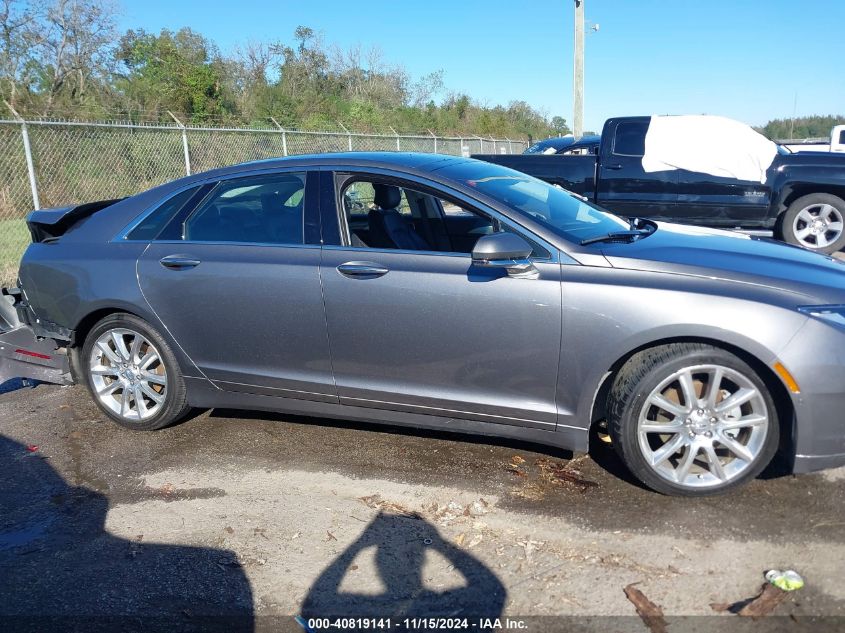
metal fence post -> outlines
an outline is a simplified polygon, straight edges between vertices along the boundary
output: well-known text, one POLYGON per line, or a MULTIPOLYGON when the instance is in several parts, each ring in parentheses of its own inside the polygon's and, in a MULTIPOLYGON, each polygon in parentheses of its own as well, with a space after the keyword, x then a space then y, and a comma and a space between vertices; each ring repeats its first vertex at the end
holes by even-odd
POLYGON ((508 152, 509 154, 513 154, 513 151, 511 139, 510 139, 506 137, 506 138, 508 145, 508 152))
POLYGON ((350 131, 340 122, 337 122, 340 126, 346 133, 348 137, 348 151, 352 152, 353 148, 352 147, 352 135, 350 131))
POLYGON ((189 148, 186 127, 172 112, 168 111, 168 113, 182 130, 182 135, 184 158, 185 163, 186 175, 191 176, 191 169, 189 148))
POLYGON ((429 129, 428 128, 429 135, 430 133, 433 138, 434 147, 433 149, 433 153, 437 154, 437 136, 429 129))
POLYGON ((28 130, 26 122, 8 102, 4 99, 4 103, 11 112, 16 120, 21 124, 21 132, 26 164, 31 192, 33 207, 36 211, 40 209, 40 203, 34 166, 28 130))
POLYGON ((277 122, 275 118, 271 116, 270 119, 277 127, 281 131, 282 135, 282 139, 283 153, 284 156, 288 156, 287 139, 286 134, 286 130, 277 122))
POLYGON ((393 128, 394 127, 388 126, 389 128, 393 133, 396 137, 396 152, 401 151, 400 144, 400 138, 398 132, 393 128))

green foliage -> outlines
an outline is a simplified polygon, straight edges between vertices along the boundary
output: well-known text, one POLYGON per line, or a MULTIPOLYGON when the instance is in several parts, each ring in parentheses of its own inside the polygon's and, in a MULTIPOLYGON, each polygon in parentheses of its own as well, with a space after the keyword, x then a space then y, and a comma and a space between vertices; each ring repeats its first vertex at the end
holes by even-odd
POLYGON ((800 117, 793 119, 776 119, 768 122, 759 131, 772 140, 782 140, 812 138, 829 138, 833 126, 845 124, 845 115, 816 115, 806 117, 800 117))
POLYGON ((247 43, 229 56, 223 55, 213 41, 187 27, 174 31, 163 29, 157 34, 134 28, 118 37, 112 8, 99 0, 42 0, 33 4, 20 0, 0 0, 0 96, 10 101, 21 114, 82 119, 122 119, 170 122, 169 110, 190 123, 267 123, 271 116, 286 128, 338 129, 338 123, 357 131, 386 131, 389 126, 401 132, 423 132, 429 129, 441 134, 497 136, 514 138, 541 137, 569 132, 563 117, 547 118, 522 100, 491 107, 477 103, 467 94, 444 94, 444 71, 437 70, 414 80, 402 66, 386 62, 378 49, 327 47, 318 32, 304 25, 297 28, 288 42, 247 43))
POLYGON ((226 105, 222 90, 222 65, 216 47, 202 36, 186 27, 174 33, 165 29, 158 36, 149 34, 143 30, 127 32, 120 40, 117 51, 117 59, 127 69, 126 73, 116 79, 116 86, 120 92, 134 102, 141 111, 156 113, 169 110, 188 114, 193 122, 202 122, 210 116, 226 114, 226 105))

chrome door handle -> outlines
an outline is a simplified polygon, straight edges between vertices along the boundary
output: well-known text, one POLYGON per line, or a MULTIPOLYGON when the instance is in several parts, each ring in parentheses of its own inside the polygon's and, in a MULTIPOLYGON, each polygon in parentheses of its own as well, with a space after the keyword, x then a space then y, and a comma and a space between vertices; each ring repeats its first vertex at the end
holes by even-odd
POLYGON ((605 169, 612 170, 620 170, 623 168, 623 164, 614 163, 616 164, 613 164, 603 165, 605 169))
POLYGON ((337 270, 342 274, 348 277, 369 278, 379 277, 388 273, 389 269, 374 263, 368 262, 360 262, 354 261, 352 262, 347 262, 337 266, 337 270))
POLYGON ((167 268, 177 270, 192 268, 197 266, 202 262, 199 260, 179 255, 170 255, 160 259, 161 265, 167 268))

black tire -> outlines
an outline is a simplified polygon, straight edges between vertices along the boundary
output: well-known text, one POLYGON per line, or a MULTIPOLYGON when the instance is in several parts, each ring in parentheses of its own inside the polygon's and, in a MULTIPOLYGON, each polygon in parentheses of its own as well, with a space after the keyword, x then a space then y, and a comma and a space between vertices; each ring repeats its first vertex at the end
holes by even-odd
MULTIPOLYGON (((811 216, 823 205, 829 205, 834 208, 838 216, 839 221, 845 221, 845 200, 835 195, 823 193, 816 193, 803 196, 792 202, 787 209, 778 219, 776 226, 776 234, 785 242, 818 252, 826 254, 832 254, 845 248, 845 230, 840 230, 838 236, 834 238, 835 233, 832 231, 827 234, 832 241, 824 246, 813 246, 817 241, 816 236, 808 236, 803 239, 796 234, 796 220, 801 212, 808 208, 811 216)), ((799 219, 797 223, 801 228, 805 227, 806 223, 799 219)))
POLYGON ((747 363, 723 349, 697 343, 673 343, 644 350, 632 356, 620 370, 611 389, 608 400, 608 421, 613 447, 633 475, 648 487, 663 494, 689 497, 715 495, 738 487, 759 475, 772 459, 777 451, 779 438, 779 423, 777 410, 766 384, 747 363), (653 391, 672 375, 682 369, 705 365, 716 365, 728 368, 740 373, 756 387, 765 404, 768 415, 768 423, 765 437, 756 457, 733 478, 721 484, 697 488, 678 484, 663 477, 648 462, 639 444, 638 423, 640 414, 653 391))
POLYGON ((77 371, 81 373, 95 403, 113 421, 126 428, 147 431, 160 429, 179 421, 190 409, 187 400, 186 386, 178 363, 169 345, 157 331, 142 319, 133 315, 124 313, 117 313, 108 316, 96 323, 89 332, 82 347, 82 352, 78 359, 77 371), (163 367, 167 382, 163 400, 157 412, 149 418, 129 420, 114 412, 101 402, 93 383, 94 377, 90 370, 91 359, 96 342, 101 335, 116 328, 123 329, 138 333, 145 338, 155 347, 163 367))

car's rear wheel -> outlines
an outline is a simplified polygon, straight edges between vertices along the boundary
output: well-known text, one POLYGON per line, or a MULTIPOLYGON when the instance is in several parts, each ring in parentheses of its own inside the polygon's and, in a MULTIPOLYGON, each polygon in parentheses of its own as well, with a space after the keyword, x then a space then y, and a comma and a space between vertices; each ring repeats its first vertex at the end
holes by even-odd
POLYGON ((771 460, 778 447, 779 423, 775 406, 766 384, 747 363, 723 349, 696 343, 677 343, 651 348, 635 354, 620 370, 609 395, 609 427, 614 447, 631 472, 651 489, 667 494, 690 496, 711 495, 735 488, 757 476, 771 460))
POLYGON ((781 217, 778 224, 782 238, 786 242, 829 255, 845 248, 845 201, 835 195, 818 193, 806 195, 795 200, 781 217))
POLYGON ((188 410, 185 385, 174 355, 164 339, 142 319, 128 314, 112 314, 99 321, 88 333, 82 350, 81 368, 93 398, 103 412, 120 425, 137 430, 153 430, 165 427, 181 418, 188 410))

